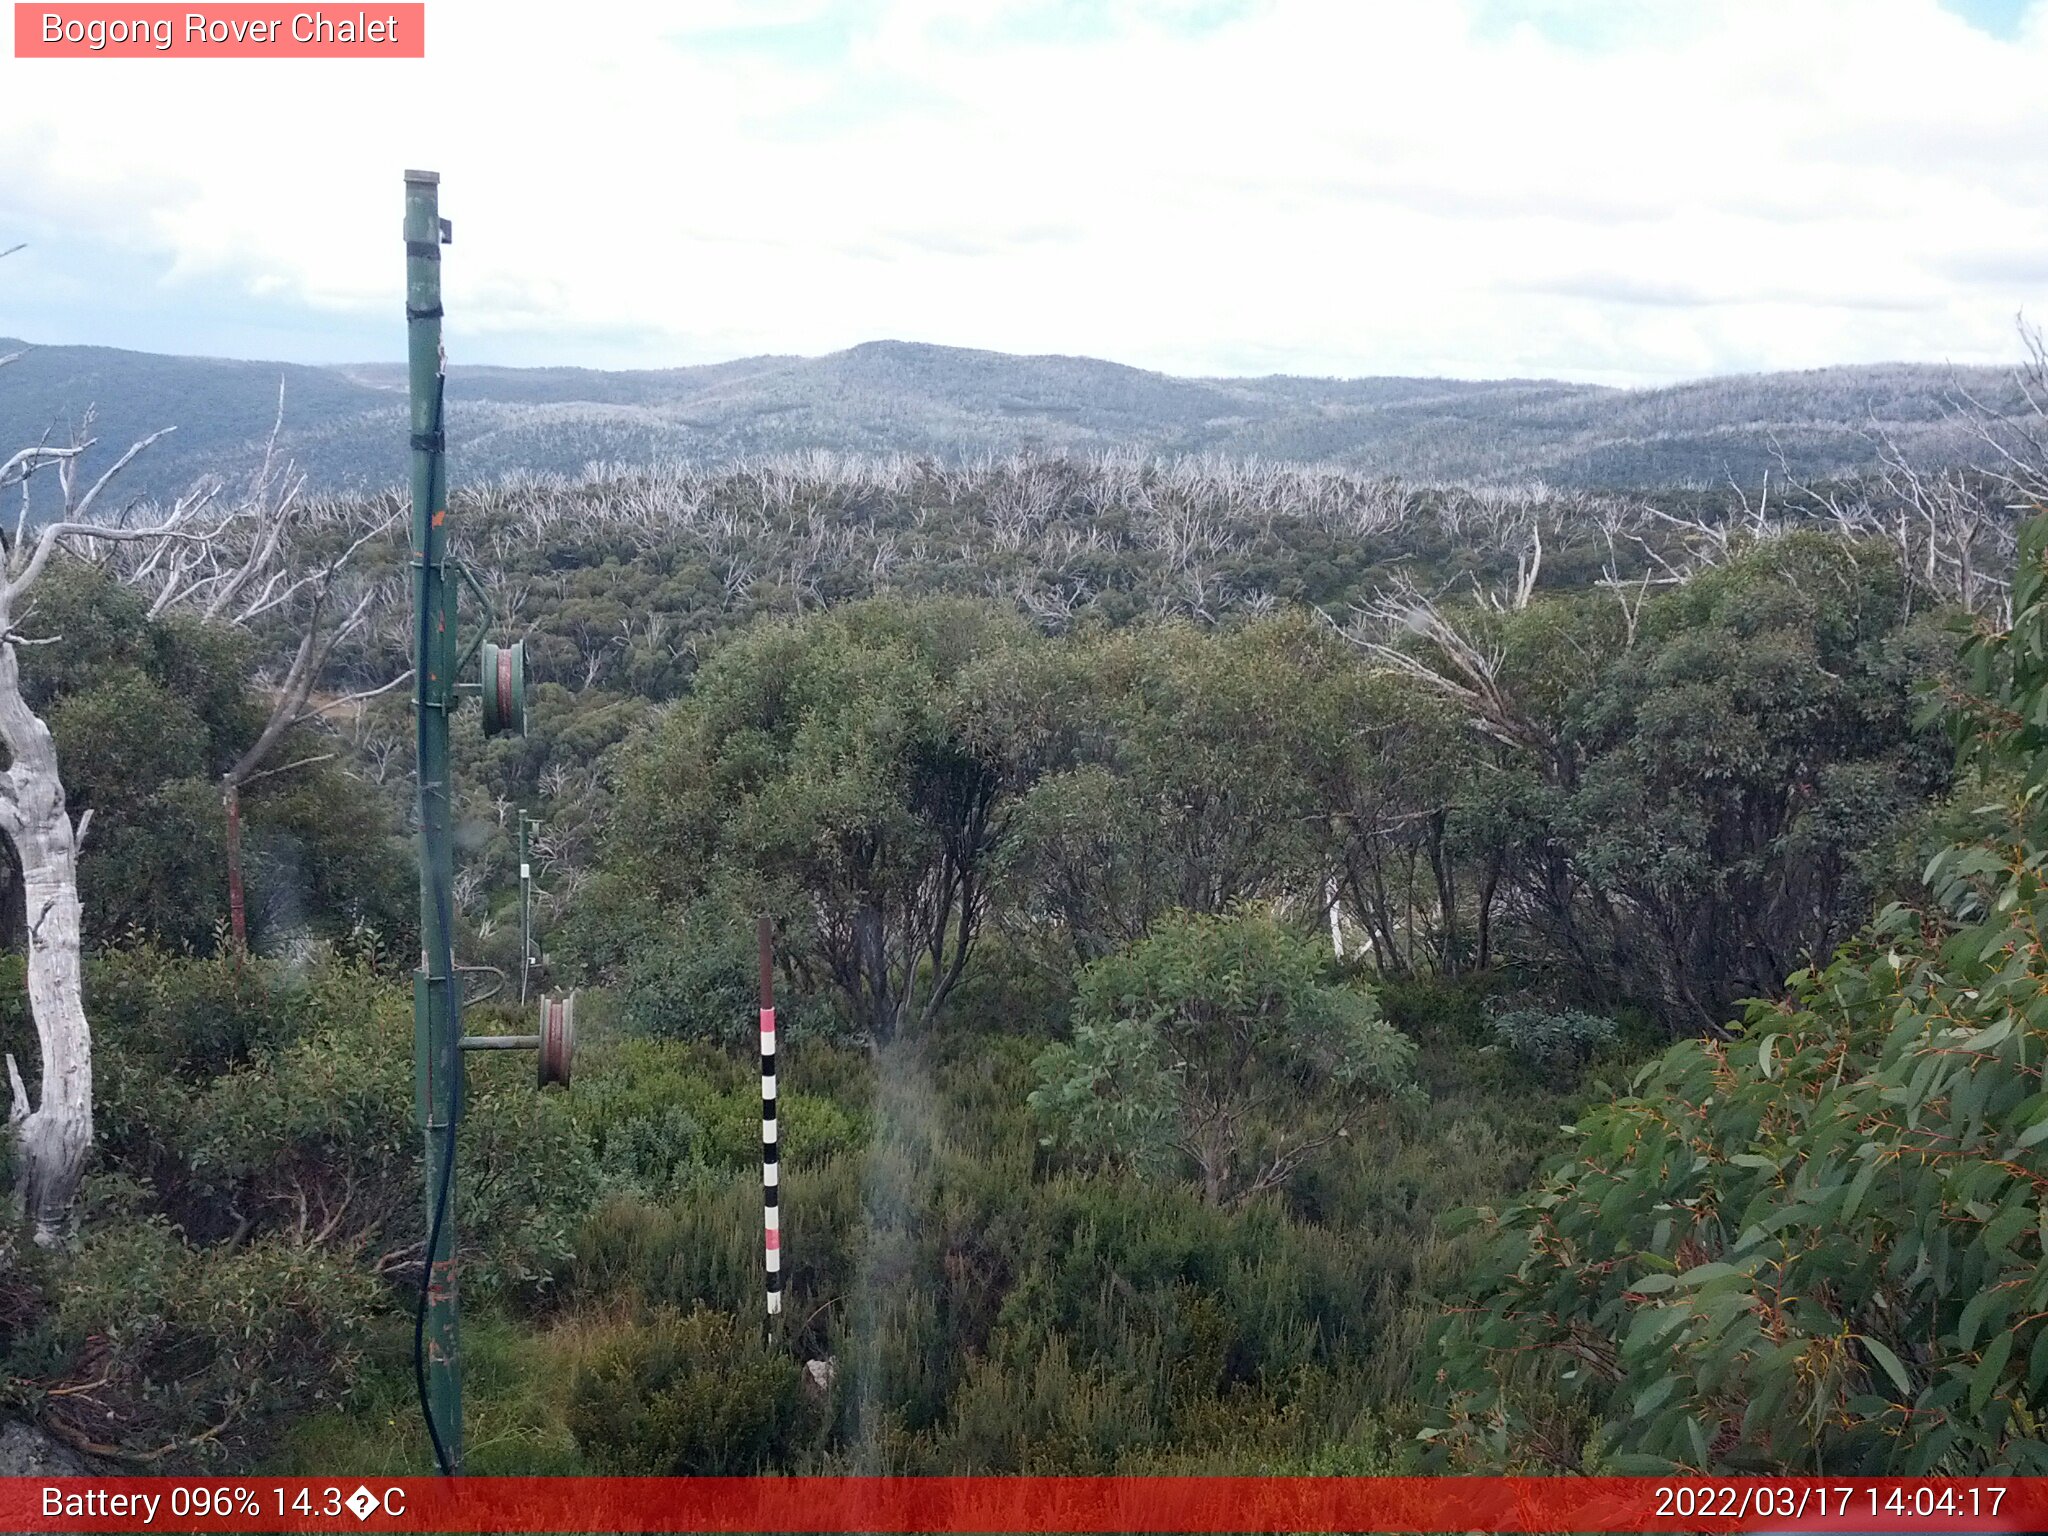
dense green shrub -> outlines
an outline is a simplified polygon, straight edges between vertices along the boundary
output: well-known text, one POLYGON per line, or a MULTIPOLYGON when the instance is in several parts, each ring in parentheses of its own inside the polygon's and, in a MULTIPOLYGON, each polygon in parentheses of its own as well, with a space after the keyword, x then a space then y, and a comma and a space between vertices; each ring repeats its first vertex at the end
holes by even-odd
MULTIPOLYGON (((331 941, 372 934, 396 954, 416 948, 418 883, 400 815, 388 799, 332 763, 314 763, 257 783, 243 797, 246 822, 244 855, 251 940, 259 949, 272 949, 296 935, 309 934, 331 941)), ((221 802, 216 787, 208 785, 210 805, 216 823, 221 802)))
POLYGON ((187 1243, 160 1216, 99 1223, 76 1254, 59 1262, 51 1273, 56 1305, 49 1326, 75 1363, 63 1396, 46 1399, 45 1410, 75 1438, 128 1454, 173 1452, 181 1459, 227 1454, 265 1438, 287 1419, 344 1398, 351 1386, 361 1345, 380 1303, 379 1285, 351 1256, 270 1238, 241 1248, 198 1249, 187 1243))
POLYGON ((1492 1017, 1491 1028, 1497 1045, 1529 1064, 1551 1071, 1580 1067, 1620 1039, 1620 1028, 1615 1020, 1578 1009, 1523 1008, 1508 1009, 1492 1017))
POLYGON ((1330 984, 1316 951, 1263 915, 1241 913, 1227 918, 1180 913, 1160 920, 1147 939, 1090 965, 1080 976, 1073 1041, 1049 1047, 1036 1063, 1040 1084, 1029 1100, 1059 1142, 1142 1173, 1193 1171, 1210 1202, 1232 1204, 1283 1185, 1307 1159, 1349 1133, 1350 1120, 1371 1095, 1408 1088, 1414 1044, 1380 1019, 1372 994, 1360 987, 1330 984))
MULTIPOLYGON (((1227 1212, 1185 1186, 1036 1171, 1031 1123, 1022 1105, 1033 1042, 940 1030, 919 1049, 900 1044, 878 1062, 850 1058, 876 1077, 865 1141, 845 1152, 785 1160, 782 1205, 790 1358, 832 1358, 839 1373, 828 1430, 790 1468, 926 1472, 1296 1466, 1323 1443, 1328 1422, 1351 1423, 1369 1399, 1367 1361, 1407 1329, 1400 1316, 1416 1265, 1406 1237, 1416 1220, 1405 1200, 1374 1215, 1388 1230, 1325 1229, 1266 1202, 1227 1212)), ((616 1197, 583 1226, 571 1298, 746 1313, 759 1303, 759 1175, 749 1166, 709 1175, 662 1205, 616 1197)))
POLYGON ((1156 920, 1175 909, 1219 916, 1242 902, 1272 898, 1324 877, 1318 797, 1329 747, 1359 730, 1334 708, 1344 680, 1360 672, 1348 646, 1308 614, 1290 613, 1237 626, 1205 630, 1180 621, 1074 636, 1025 674, 1030 685, 1001 696, 989 712, 991 734, 1009 758, 1032 768, 1003 872, 1020 938, 1033 939, 1069 968, 1087 963, 1142 939, 1156 920))
MULTIPOLYGON (((335 1400, 350 1378, 365 1329, 410 1302, 422 1229, 419 1133, 413 1114, 410 997, 387 976, 344 962, 298 968, 258 959, 188 959, 142 948, 98 956, 91 970, 99 1153, 79 1254, 53 1260, 41 1321, 8 1342, 8 1367, 30 1401, 45 1393, 55 1420, 128 1453, 170 1446, 179 1457, 211 1445, 260 1446, 289 1418, 335 1400), (102 1402, 112 1419, 77 1420, 87 1402, 102 1402)), ((539 1299, 567 1261, 577 1220, 599 1191, 598 1161, 561 1095, 535 1092, 529 1063, 485 1062, 472 1071, 457 1192, 461 1208, 465 1296, 479 1302, 539 1299)))
MULTIPOLYGON (((628 1028, 650 1036, 743 1045, 756 1036, 759 983, 755 926, 731 904, 702 900, 679 914, 626 959, 617 972, 622 1019, 628 1028)), ((801 1008, 790 1008, 791 1023, 801 1008)))
POLYGON ((665 1313, 623 1330, 603 1347, 574 1385, 570 1422, 585 1455, 599 1468, 623 1475, 682 1476, 739 1475, 759 1472, 788 1459, 813 1424, 795 1360, 766 1346, 757 1328, 743 1328, 731 1316, 700 1307, 684 1315, 665 1313))
POLYGON ((2041 794, 2048 770, 2048 519, 2025 529, 2010 631, 1977 634, 1965 649, 1975 677, 1950 714, 1977 775, 1968 792, 1981 837, 1937 856, 1926 872, 1940 905, 1922 912, 1895 904, 1826 967, 1796 972, 1784 1001, 1753 1003, 1736 1038, 1680 1044, 1646 1067, 1628 1096, 1585 1117, 1575 1147, 1528 1196, 1480 1218, 1499 1231, 1444 1342, 1444 1417, 1433 1431, 1441 1448, 1488 1465, 1558 1451, 1540 1422, 1549 1401, 1597 1427, 1583 1459, 1621 1470, 1685 1468, 1923 1474, 2048 1470, 2048 1242, 2038 1192, 2048 1181, 2048 1103, 2038 1065, 2048 1053, 2048 826, 2041 794))
MULTIPOLYGON (((757 1056, 749 1059, 707 1045, 631 1038, 595 1045, 567 1108, 615 1187, 659 1201, 692 1186, 696 1169, 721 1175, 742 1170, 759 1173, 761 1106, 757 1056)), ((780 1094, 787 1157, 808 1164, 857 1146, 866 1139, 859 1094, 826 1097, 810 1091, 809 1083, 822 1072, 831 1085, 844 1049, 817 1041, 790 1052, 780 1094)))
MULTIPOLYGON (((750 1048, 758 1039, 759 975, 757 913, 720 893, 708 894, 671 913, 638 893, 625 895, 614 877, 600 881, 589 909, 579 911, 563 941, 579 961, 612 981, 624 1030, 651 1037, 750 1048)), ((792 1045, 819 1039, 846 1038, 849 1032, 829 999, 785 986, 777 1000, 778 1032, 792 1045)))

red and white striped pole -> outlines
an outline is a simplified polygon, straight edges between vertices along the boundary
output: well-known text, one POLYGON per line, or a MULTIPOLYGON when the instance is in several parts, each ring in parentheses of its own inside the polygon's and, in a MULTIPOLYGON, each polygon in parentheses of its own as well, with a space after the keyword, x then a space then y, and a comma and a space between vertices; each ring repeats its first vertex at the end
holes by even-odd
POLYGON ((766 1309, 771 1316, 780 1314, 782 1297, 776 1062, 776 1026, 772 987, 772 931, 770 919, 763 914, 758 923, 760 974, 760 1009, 759 1014, 762 1094, 762 1161, 766 1287, 766 1309))

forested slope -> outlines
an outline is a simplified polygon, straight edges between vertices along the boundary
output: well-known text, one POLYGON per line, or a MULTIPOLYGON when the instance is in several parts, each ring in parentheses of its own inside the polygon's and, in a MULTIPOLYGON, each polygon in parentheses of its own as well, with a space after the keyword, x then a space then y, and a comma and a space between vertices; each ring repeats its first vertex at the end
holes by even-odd
MULTIPOLYGON (((492 741, 457 723, 460 959, 517 968, 516 815, 536 813, 544 985, 580 987, 586 1043, 572 1090, 535 1092, 525 1061, 477 1060, 460 1159, 473 1471, 1381 1471, 1416 1465, 1809 1467, 1805 1442, 1744 1418, 1731 1359, 1763 1370, 1762 1347, 1714 1331, 1757 1240, 1706 1212, 1683 1234, 1612 1217, 1612 1181, 1667 1177, 1640 1123, 1706 1113, 1699 1073, 1746 1085, 1707 1126, 1746 1202, 1831 1199, 1855 1176, 1776 1099, 1862 1039, 1854 987, 1742 1012, 1796 971, 1868 965, 1871 914, 1894 901, 1883 988, 1951 985, 1913 958, 2007 854, 1926 867, 1984 787, 1959 771, 1934 698, 1950 697, 2014 785, 2037 768, 1996 724, 2032 698, 2023 641, 1957 646, 1956 620, 2038 616, 2037 543, 2015 562, 2011 518, 1929 519, 1882 483, 1834 483, 1803 497, 1490 492, 1227 462, 1023 457, 976 466, 814 456, 765 464, 500 481, 452 499, 461 551, 530 655, 530 731, 492 741), (756 914, 774 919, 778 967, 787 1327, 763 1335, 752 942, 756 914), (1562 1373, 1571 1340, 1680 1293, 1703 1302, 1579 1390, 1562 1373), (1550 1210, 1615 1251, 1612 1270, 1542 1269, 1550 1210), (1462 1232, 1443 1218, 1468 1205, 1505 1213, 1462 1232)), ((409 1352, 423 1232, 410 1054, 409 713, 393 693, 309 721, 247 799, 251 956, 227 942, 218 777, 259 723, 292 635, 149 612, 147 563, 114 556, 64 565, 37 620, 96 643, 25 647, 23 673, 93 825, 83 853, 101 1141, 75 1248, 17 1252, 0 1297, 10 1403, 108 1462, 421 1471, 409 1352)), ((1955 1316, 1968 1275, 1921 1283, 1882 1189, 1849 1251, 1880 1254, 1940 1333, 1931 1345, 1881 1328, 1851 1292, 1800 1335, 1878 1339, 1833 1356, 1828 1391, 1796 1397, 1868 1465, 1977 1468, 2031 1453, 2031 1324, 1955 1316), (1981 1428, 1937 1442, 1895 1430, 1962 1401, 1981 1428)), ((336 694, 388 682, 407 662, 396 535, 363 550, 365 619, 334 652, 336 694)), ((2001 1086, 1972 1128, 2030 1167, 2029 1117, 2001 1086)), ((2037 1236, 2012 1224, 1969 1274, 2038 1267, 2037 1236)), ((1981 986, 1968 1049, 1995 1055, 2018 1027, 1981 986)), ((321 530, 379 526, 375 499, 329 509, 321 530)), ((1988 1184, 1952 1221, 1988 1220, 2018 1197, 1988 1184)), ((35 1060, 20 1003, 0 1016, 6 1049, 35 1060)), ((469 1028, 511 1033, 524 1014, 488 1001, 469 1028)), ((2017 822, 1993 841, 2025 864, 2033 833, 2017 822)))

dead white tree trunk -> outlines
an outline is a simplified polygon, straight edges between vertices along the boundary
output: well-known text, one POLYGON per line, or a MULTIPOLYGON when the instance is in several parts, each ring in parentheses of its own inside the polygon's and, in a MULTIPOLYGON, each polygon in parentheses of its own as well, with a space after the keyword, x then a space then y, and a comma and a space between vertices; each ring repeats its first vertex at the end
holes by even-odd
POLYGON ((0 491, 19 486, 25 509, 10 538, 0 534, 0 740, 9 761, 0 775, 0 830, 17 853, 23 876, 28 1001, 38 1040, 40 1079, 34 1103, 14 1055, 6 1056, 10 1093, 9 1124, 16 1140, 16 1188, 38 1245, 55 1246, 72 1231, 75 1200, 94 1140, 91 1034, 83 1003, 77 857, 91 813, 72 823, 52 733, 27 702, 20 687, 17 622, 25 612, 25 599, 59 548, 96 542, 143 543, 206 542, 215 532, 193 526, 209 497, 204 493, 179 501, 165 519, 150 527, 124 527, 86 521, 102 491, 154 437, 133 446, 88 488, 81 489, 77 475, 89 438, 58 448, 39 443, 0 463, 0 491), (59 516, 31 534, 26 509, 29 477, 54 468, 63 501, 59 516))
POLYGON ((14 589, 10 586, 0 598, 0 629, 0 739, 11 761, 0 781, 0 827, 17 852, 22 871, 28 939, 27 986, 41 1062, 40 1101, 32 1107, 18 1064, 11 1053, 6 1058, 12 1098, 9 1119, 17 1141, 18 1189, 38 1244, 50 1247, 63 1239, 93 1140, 91 1040, 82 1000, 80 908, 75 861, 84 828, 70 821, 53 741, 47 725, 26 705, 19 686, 17 653, 10 625, 14 589))
MULTIPOLYGON (((65 474, 67 516, 42 528, 32 547, 19 540, 6 550, 7 581, 0 585, 0 741, 10 760, 0 779, 0 829, 14 848, 22 870, 27 938, 27 987, 41 1065, 38 1101, 32 1104, 16 1059, 6 1058, 12 1098, 9 1119, 17 1141, 18 1188, 38 1245, 57 1245, 70 1231, 72 1209, 93 1141, 91 1037, 83 1005, 81 973, 81 915, 77 884, 77 856, 89 815, 73 826, 49 725, 31 709, 21 691, 15 616, 54 551, 64 543, 92 539, 135 540, 205 538, 205 534, 180 527, 186 508, 149 528, 117 529, 74 520, 93 500, 72 495, 72 476, 65 474)), ((76 455, 55 460, 66 471, 76 464, 76 455)))

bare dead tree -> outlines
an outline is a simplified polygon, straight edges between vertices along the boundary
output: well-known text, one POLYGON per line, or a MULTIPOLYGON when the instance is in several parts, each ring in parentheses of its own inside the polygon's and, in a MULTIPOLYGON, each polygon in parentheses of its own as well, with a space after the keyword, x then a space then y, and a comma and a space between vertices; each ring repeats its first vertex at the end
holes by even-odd
POLYGON ((1527 608, 1534 592, 1541 569, 1544 554, 1540 522, 1532 518, 1528 526, 1528 546, 1516 554, 1517 571, 1513 583, 1498 592, 1481 591, 1480 598, 1484 605, 1503 612, 1519 612, 1527 608))
POLYGON ((1547 762, 1557 761, 1557 743, 1548 728, 1521 708, 1504 680, 1505 653, 1499 645, 1480 636, 1475 626, 1459 621, 1404 575, 1359 608, 1354 622, 1342 632, 1382 669, 1400 675, 1459 706, 1477 730, 1503 743, 1533 752, 1547 762), (1405 633, 1421 643, 1404 645, 1398 639, 1405 633))
MULTIPOLYGON (((1793 474, 1782 450, 1772 445, 1785 488, 1783 497, 1800 515, 1850 537, 1888 545, 1907 578, 1904 600, 1910 606, 1919 596, 1958 606, 2000 625, 2010 622, 2010 580, 2020 521, 2048 506, 2048 351, 2038 330, 2021 321, 2018 326, 2025 358, 2011 376, 2009 398, 1995 401, 1957 378, 1945 395, 1948 421, 1971 451, 1947 467, 1931 467, 1917 459, 1914 448, 1873 416, 1864 429, 1875 450, 1876 472, 1843 484, 1805 483, 1793 474)), ((1790 525, 1787 515, 1770 516, 1765 498, 1753 507, 1738 486, 1745 530, 1761 537, 1790 525)))
POLYGON ((1607 553, 1597 585, 1612 592, 1618 601, 1624 624, 1624 650, 1632 650, 1637 640, 1642 610, 1650 592, 1660 579, 1651 571, 1645 570, 1632 580, 1624 578, 1620 569, 1613 528, 1603 526, 1607 553))
POLYGON ((81 971, 82 926, 76 863, 90 820, 89 812, 72 822, 51 729, 26 701, 21 688, 18 649, 31 641, 14 627, 30 594, 61 550, 94 555, 113 545, 131 547, 149 559, 174 544, 202 548, 220 538, 220 524, 205 517, 212 497, 204 492, 182 499, 156 521, 140 526, 119 525, 92 517, 102 493, 161 432, 138 441, 88 485, 79 472, 93 440, 81 433, 59 448, 45 441, 15 454, 0 467, 0 489, 20 486, 27 507, 26 480, 42 471, 55 471, 61 503, 55 518, 32 530, 24 513, 0 547, 0 738, 9 762, 0 776, 0 829, 15 850, 22 872, 27 940, 27 992, 38 1045, 41 1082, 34 1103, 13 1054, 6 1059, 11 1095, 9 1118, 20 1162, 19 1195, 39 1246, 56 1246, 71 1232, 76 1195, 94 1139, 91 1036, 83 998, 81 971))

